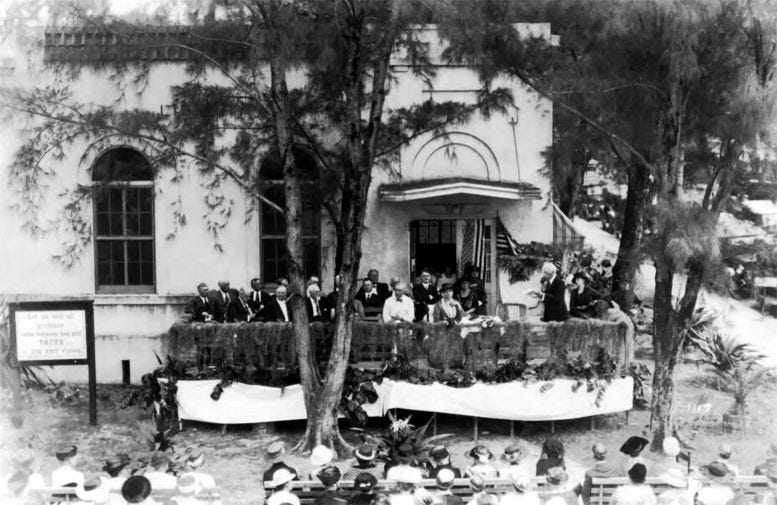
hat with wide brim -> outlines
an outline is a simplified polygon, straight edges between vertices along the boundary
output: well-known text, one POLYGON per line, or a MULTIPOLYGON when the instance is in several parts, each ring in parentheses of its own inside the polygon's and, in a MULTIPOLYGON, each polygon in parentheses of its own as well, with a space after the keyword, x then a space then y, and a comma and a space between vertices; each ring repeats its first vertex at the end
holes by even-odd
POLYGON ((368 491, 373 489, 377 485, 378 481, 376 477, 370 473, 366 472, 361 472, 354 480, 354 489, 361 491, 368 491))
POLYGON ((312 450, 310 458, 311 463, 316 466, 320 466, 325 465, 329 463, 333 460, 334 456, 334 452, 328 447, 323 445, 318 445, 312 450))
POLYGON ((375 459, 377 453, 375 445, 363 444, 354 450, 353 453, 356 458, 363 461, 370 461, 375 459))
POLYGON ((468 457, 475 459, 479 459, 485 457, 490 460, 494 458, 493 454, 486 446, 482 445, 477 445, 470 450, 467 454, 468 457))
POLYGON ((566 482, 569 478, 567 472, 559 466, 549 468, 546 472, 546 480, 549 484, 554 485, 560 485, 566 482))
POLYGON ((127 479, 122 486, 121 493, 124 499, 129 503, 138 503, 146 499, 151 494, 151 485, 149 480, 143 476, 134 475, 127 479))
POLYGON ((720 482, 725 482, 734 480, 735 476, 730 472, 728 467, 723 463, 719 461, 716 461, 701 467, 700 469, 704 475, 708 479, 720 482))
POLYGON ((82 484, 76 485, 76 496, 82 501, 96 503, 104 503, 108 501, 109 497, 110 487, 109 482, 101 477, 87 480, 82 484))
POLYGON ((178 480, 178 484, 177 488, 179 494, 190 496, 196 495, 200 492, 202 488, 200 480, 193 475, 182 475, 178 480))
POLYGON ((75 456, 77 453, 77 447, 73 445, 68 446, 61 446, 57 449, 55 454, 58 459, 69 458, 75 456))
POLYGON ((284 443, 280 441, 277 441, 270 444, 266 447, 267 456, 271 458, 277 457, 283 453, 284 449, 284 443))
POLYGON ((647 446, 649 442, 646 438, 638 436, 630 436, 627 440, 620 448, 620 452, 629 455, 633 453, 640 452, 647 446))
POLYGON ((291 471, 285 468, 280 468, 274 472, 272 476, 272 480, 269 484, 269 487, 276 488, 281 486, 293 480, 295 476, 291 471))
POLYGON ((503 452, 502 457, 507 460, 514 460, 520 457, 522 450, 521 446, 517 444, 511 444, 504 448, 503 452))
POLYGON ((339 482, 341 477, 341 473, 337 467, 333 466, 327 466, 319 471, 315 476, 326 486, 330 486, 339 482))

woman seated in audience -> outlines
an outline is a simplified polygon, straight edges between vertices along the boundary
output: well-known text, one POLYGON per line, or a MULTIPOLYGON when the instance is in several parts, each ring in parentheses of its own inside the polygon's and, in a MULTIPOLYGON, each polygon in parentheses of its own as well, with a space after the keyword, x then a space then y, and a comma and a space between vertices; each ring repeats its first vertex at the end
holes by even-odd
POLYGON ((299 505, 300 501, 298 497, 291 492, 291 488, 292 482, 296 476, 287 469, 282 468, 274 472, 272 481, 267 486, 274 490, 272 494, 267 500, 267 505, 282 505, 286 504, 293 505, 299 505))
POLYGON ((498 473, 497 469, 489 463, 495 458, 493 454, 485 445, 477 445, 467 453, 467 456, 473 459, 473 465, 466 470, 466 475, 470 477, 477 475, 485 479, 492 479, 497 477, 498 473))
POLYGON ((725 465, 719 462, 713 462, 701 468, 700 469, 706 478, 706 482, 697 493, 697 499, 696 503, 700 505, 727 505, 729 501, 734 498, 734 493, 731 487, 735 482, 736 478, 728 469, 725 465))
POLYGON ((440 300, 435 304, 433 312, 433 322, 446 322, 451 325, 456 322, 460 322, 463 316, 464 311, 460 303, 453 298, 453 293, 454 289, 452 284, 444 284, 441 288, 439 292, 441 296, 440 300))
POLYGON ((587 285, 589 280, 584 273, 578 272, 573 277, 573 282, 574 286, 570 294, 569 311, 571 317, 583 318, 587 319, 595 316, 595 301, 601 296, 587 285))
POLYGON ((462 308, 465 316, 474 317, 481 315, 486 315, 486 306, 479 300, 476 292, 471 289, 470 282, 467 280, 461 280, 460 288, 459 292, 455 294, 455 299, 460 302, 462 308))
POLYGON ((543 443, 542 450, 540 457, 536 464, 536 476, 546 476, 548 469, 555 467, 560 467, 566 471, 566 465, 564 459, 564 447, 562 442, 555 438, 549 438, 543 443))
POLYGON ((543 501, 544 505, 578 505, 578 498, 575 492, 569 486, 568 482, 569 478, 567 472, 561 467, 557 466, 549 468, 545 475, 547 484, 542 490, 543 501))
POLYGON ((109 486, 111 491, 119 491, 129 474, 125 470, 126 466, 130 460, 128 455, 124 454, 116 454, 107 460, 103 466, 103 470, 109 475, 109 486))
POLYGON ((628 471, 628 475, 630 483, 617 488, 613 495, 613 505, 657 505, 657 500, 655 494, 649 485, 645 484, 647 470, 644 464, 640 463, 635 463, 628 471))

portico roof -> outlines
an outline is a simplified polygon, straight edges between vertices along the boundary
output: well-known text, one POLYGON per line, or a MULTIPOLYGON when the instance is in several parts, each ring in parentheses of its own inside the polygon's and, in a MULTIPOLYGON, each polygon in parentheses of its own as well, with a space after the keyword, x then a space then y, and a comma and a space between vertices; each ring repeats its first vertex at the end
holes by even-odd
POLYGON ((510 200, 532 199, 537 200, 541 199, 541 193, 539 188, 531 184, 520 182, 509 182, 493 181, 463 178, 445 178, 424 180, 401 183, 384 184, 379 187, 380 199, 385 202, 402 202, 419 200, 456 195, 469 195, 510 200))

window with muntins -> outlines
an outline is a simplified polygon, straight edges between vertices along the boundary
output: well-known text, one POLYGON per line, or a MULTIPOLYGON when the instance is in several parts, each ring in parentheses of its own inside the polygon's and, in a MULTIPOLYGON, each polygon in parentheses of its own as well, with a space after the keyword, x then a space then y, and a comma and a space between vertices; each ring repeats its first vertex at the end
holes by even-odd
MULTIPOLYGON (((320 192, 317 167, 312 157, 303 151, 294 149, 294 154, 302 179, 302 208, 301 225, 303 252, 303 272, 306 277, 315 274, 320 275, 321 257, 321 233, 320 192)), ((286 223, 283 215, 262 201, 260 225, 262 269, 261 273, 266 282, 273 283, 282 277, 288 277, 288 257, 286 253, 286 223)), ((282 207, 285 203, 281 159, 275 151, 262 164, 260 171, 260 190, 266 198, 282 207)))
POLYGON ((147 159, 139 152, 131 148, 118 147, 107 151, 98 158, 92 170, 93 186, 96 269, 96 292, 101 293, 155 293, 154 214, 154 201, 153 170, 147 159))

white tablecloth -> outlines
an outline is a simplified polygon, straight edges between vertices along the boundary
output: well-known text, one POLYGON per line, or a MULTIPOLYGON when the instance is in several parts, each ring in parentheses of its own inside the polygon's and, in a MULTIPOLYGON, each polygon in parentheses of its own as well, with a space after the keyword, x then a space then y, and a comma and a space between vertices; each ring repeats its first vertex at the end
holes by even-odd
MULTIPOLYGON (((382 417, 387 410, 395 408, 501 419, 531 421, 571 419, 631 410, 633 379, 628 377, 612 381, 604 393, 600 406, 596 406, 597 390, 587 393, 585 385, 573 393, 571 380, 559 379, 552 381, 552 387, 544 392, 539 391, 547 382, 530 383, 514 382, 499 384, 476 384, 468 388, 453 388, 436 383, 431 385, 416 385, 388 380, 376 386, 379 396, 377 403, 365 405, 365 410, 370 417, 382 417)), ((218 401, 211 400, 210 395, 218 380, 179 381, 177 394, 179 418, 221 424, 247 424, 302 419, 306 418, 302 387, 298 384, 284 389, 235 383, 225 389, 218 401)))

